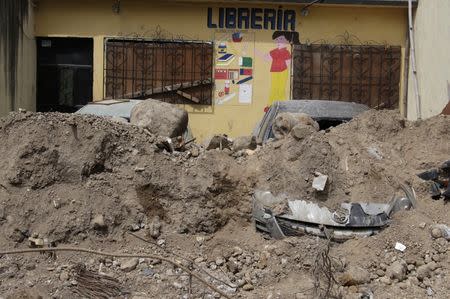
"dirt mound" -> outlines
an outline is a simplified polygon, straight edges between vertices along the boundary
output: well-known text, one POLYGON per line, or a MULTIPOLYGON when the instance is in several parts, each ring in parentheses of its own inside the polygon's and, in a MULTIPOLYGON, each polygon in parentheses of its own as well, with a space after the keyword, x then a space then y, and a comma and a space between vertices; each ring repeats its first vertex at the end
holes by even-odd
POLYGON ((296 198, 318 201, 331 208, 336 208, 341 202, 387 202, 392 198, 402 182, 415 183, 415 188, 421 189, 420 180, 414 176, 418 173, 436 166, 443 161, 448 160, 450 152, 450 117, 440 116, 418 123, 408 122, 401 118, 396 111, 369 111, 350 122, 324 131, 320 131, 301 141, 289 137, 283 140, 272 142, 246 161, 250 170, 259 173, 257 187, 275 193, 283 193, 296 198), (329 176, 329 184, 324 192, 317 192, 311 187, 316 171, 329 176))
MULTIPOLYGON (((312 298, 318 294, 317 283, 331 273, 337 280, 333 289, 339 298, 359 298, 373 294, 378 298, 417 298, 431 294, 436 298, 448 298, 450 294, 446 283, 450 274, 449 245, 445 238, 433 238, 430 231, 435 223, 449 224, 450 211, 443 201, 434 201, 429 197, 428 186, 415 174, 438 166, 450 156, 450 117, 442 116, 419 122, 407 122, 394 111, 369 111, 350 122, 297 140, 290 136, 255 149, 233 152, 229 149, 207 151, 196 145, 186 151, 169 153, 157 146, 159 138, 141 128, 97 117, 54 113, 15 113, 0 120, 0 152, 4 158, 0 160, 0 242, 3 248, 27 248, 31 246, 89 248, 111 252, 154 254, 172 258, 197 273, 232 297, 249 298, 312 298), (389 202, 404 181, 417 191, 418 209, 396 214, 391 225, 376 236, 350 240, 340 245, 310 236, 273 240, 255 231, 251 218, 251 196, 256 188, 315 202, 333 209, 343 202, 389 202), (324 192, 314 191, 312 182, 317 172, 330 177, 324 192), (394 249, 397 241, 406 246, 404 253, 394 249)), ((130 298, 217 298, 221 297, 176 267, 152 258, 119 258, 115 255, 97 256, 74 252, 69 253, 0 256, 0 293, 12 297, 77 298, 76 294, 90 291, 106 294, 101 284, 92 284, 90 280, 78 277, 77 268, 90 277, 105 281, 130 298)))

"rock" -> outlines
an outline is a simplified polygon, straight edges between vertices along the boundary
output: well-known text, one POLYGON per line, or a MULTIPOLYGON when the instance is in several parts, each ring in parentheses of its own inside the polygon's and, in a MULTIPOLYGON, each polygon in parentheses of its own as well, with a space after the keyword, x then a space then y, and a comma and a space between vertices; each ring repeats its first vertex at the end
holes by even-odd
POLYGON ((188 114, 185 110, 180 108, 175 105, 152 99, 149 99, 141 102, 134 106, 131 112, 130 123, 137 126, 143 127, 153 134, 166 137, 174 137, 181 136, 186 131, 188 123, 188 114))
POLYGON ((226 149, 231 149, 232 145, 232 141, 225 135, 216 135, 209 139, 209 140, 206 144, 206 150, 210 150, 219 149, 223 150, 226 149))
MULTIPOLYGON (((290 133, 292 137, 293 137, 297 140, 302 140, 309 136, 310 136, 316 131, 312 126, 301 124, 297 124, 299 125, 294 126, 291 131, 290 133)), ((326 155, 328 152, 325 150, 322 154, 326 155)))
POLYGON ((191 156, 194 157, 194 158, 199 156, 200 155, 200 151, 198 147, 196 146, 192 146, 190 150, 191 156))
POLYGON ((128 260, 122 263, 120 267, 120 269, 124 272, 130 272, 136 269, 137 265, 138 265, 139 261, 137 258, 133 258, 133 259, 128 260))
POLYGON ((401 282, 402 281, 406 279, 407 265, 405 261, 401 260, 397 261, 396 261, 390 265, 387 269, 386 274, 390 279, 396 279, 401 282))
POLYGON ((376 272, 376 274, 380 277, 386 276, 385 275, 385 271, 384 271, 380 269, 379 268, 376 272))
POLYGON ((245 291, 250 291, 254 290, 254 286, 251 284, 246 284, 241 288, 245 291))
POLYGON ((437 239, 442 237, 442 232, 439 228, 435 227, 434 226, 431 230, 431 234, 433 238, 437 239))
POLYGON ((102 230, 106 228, 106 226, 103 215, 99 214, 92 219, 92 224, 93 228, 98 230, 102 230))
POLYGON ((242 137, 237 137, 233 142, 233 151, 238 152, 236 151, 245 150, 255 150, 257 147, 256 137, 254 136, 240 136, 242 137))
POLYGON ((236 274, 238 271, 239 273, 239 267, 237 263, 233 261, 229 260, 226 265, 228 269, 231 273, 236 274))
POLYGON ((69 279, 69 275, 67 271, 62 271, 59 277, 60 280, 64 282, 64 281, 68 281, 69 279))
POLYGON ((390 277, 385 276, 381 278, 380 277, 380 282, 384 284, 389 285, 392 283, 390 279, 388 278, 390 277))
POLYGON ((419 280, 423 280, 424 278, 429 277, 431 273, 431 269, 429 265, 427 264, 428 265, 423 265, 418 267, 416 271, 417 271, 417 277, 419 280))
POLYGON ((162 225, 159 216, 155 216, 150 224, 149 229, 150 236, 154 239, 158 239, 161 234, 161 229, 162 225))
POLYGON ((315 132, 319 130, 319 124, 315 121, 308 115, 304 113, 291 113, 285 112, 287 113, 282 113, 278 114, 274 121, 272 126, 272 130, 276 139, 281 139, 287 136, 292 130, 296 125, 300 125, 311 126, 315 132))
POLYGON ((424 229, 426 226, 426 224, 427 223, 423 222, 419 224, 419 228, 424 229))
POLYGON ((340 284, 344 286, 348 286, 357 285, 368 283, 370 282, 370 274, 367 270, 357 266, 350 266, 345 272, 337 277, 340 284))
POLYGON ((225 261, 222 257, 218 257, 215 262, 217 266, 222 266, 225 262, 225 261))

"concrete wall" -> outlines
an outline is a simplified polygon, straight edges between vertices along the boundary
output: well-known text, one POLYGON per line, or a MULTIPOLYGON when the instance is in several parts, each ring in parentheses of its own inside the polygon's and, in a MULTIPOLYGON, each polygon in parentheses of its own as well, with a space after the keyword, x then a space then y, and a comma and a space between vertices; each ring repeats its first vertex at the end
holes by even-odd
MULTIPOLYGON (((450 100, 450 11, 450 0, 420 0, 415 16, 415 38, 417 73, 419 85, 419 92, 422 104, 421 106, 422 118, 427 118, 439 114, 450 100)), ((407 115, 409 119, 413 120, 417 119, 416 99, 414 89, 414 84, 411 70, 410 69, 408 85, 408 96, 407 115)))
MULTIPOLYGON (((207 3, 178 3, 163 1, 148 1, 132 0, 122 1, 121 10, 118 15, 111 10, 113 1, 105 0, 92 1, 88 0, 70 1, 40 0, 36 12, 36 36, 69 36, 94 38, 94 100, 102 100, 104 93, 103 83, 104 37, 137 36, 151 38, 158 27, 168 36, 182 36, 189 39, 207 40, 217 42, 217 36, 223 33, 215 29, 209 29, 207 25, 208 7, 218 8, 217 0, 207 3)), ((356 38, 354 42, 359 40, 363 42, 373 41, 395 46, 401 46, 404 52, 406 37, 407 21, 405 9, 390 7, 354 7, 332 6, 312 6, 308 17, 302 17, 300 13, 301 5, 284 5, 283 9, 295 9, 297 17, 296 31, 300 34, 300 42, 326 41, 330 43, 341 43, 346 32, 356 38)), ((199 141, 217 132, 227 133, 231 136, 246 135, 251 132, 258 120, 262 117, 264 108, 267 104, 271 84, 270 63, 265 62, 256 52, 268 53, 274 46, 272 39, 273 30, 249 30, 244 32, 253 38, 253 43, 245 50, 254 56, 254 73, 252 103, 242 104, 235 99, 221 105, 215 104, 211 106, 185 105, 184 107, 189 113, 191 129, 199 141)), ((232 3, 220 5, 226 7, 256 7, 277 9, 278 6, 267 4, 259 4, 249 1, 250 4, 232 3)), ((216 97, 217 93, 218 82, 216 82, 216 97)))
POLYGON ((7 56, 4 50, 0 50, 0 116, 4 116, 11 111, 21 108, 31 111, 34 111, 36 107, 35 95, 36 91, 36 48, 34 36, 34 15, 32 6, 29 3, 28 18, 19 30, 19 41, 16 56, 17 54, 16 77, 15 84, 11 84, 9 77, 9 73, 13 70, 7 65, 12 58, 7 56), (15 88, 15 92, 11 92, 11 88, 15 88))

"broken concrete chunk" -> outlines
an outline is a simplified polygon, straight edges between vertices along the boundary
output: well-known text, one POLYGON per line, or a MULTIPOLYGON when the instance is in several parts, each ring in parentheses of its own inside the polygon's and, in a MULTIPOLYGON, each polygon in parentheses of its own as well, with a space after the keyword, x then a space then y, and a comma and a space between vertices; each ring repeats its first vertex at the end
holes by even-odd
POLYGON ((103 215, 99 214, 100 215, 96 215, 92 220, 92 225, 94 229, 96 229, 101 230, 106 228, 106 223, 105 223, 103 215))
POLYGON ((305 139, 307 137, 312 135, 316 130, 311 126, 302 124, 297 124, 299 125, 294 126, 291 131, 291 136, 300 141, 301 140, 305 139))
POLYGON ((41 238, 37 238, 29 237, 28 239, 30 243, 29 246, 32 248, 39 247, 43 247, 45 243, 44 241, 45 240, 41 238))
POLYGON ((448 225, 440 224, 436 224, 438 225, 434 225, 431 229, 431 234, 433 238, 437 239, 441 238, 445 238, 446 240, 450 240, 450 227, 446 226, 448 225))
POLYGON ((139 264, 139 260, 137 258, 133 258, 133 259, 128 260, 122 263, 120 267, 120 269, 124 272, 130 272, 136 269, 137 265, 139 264))
POLYGON ((159 216, 155 216, 150 224, 149 232, 151 237, 154 239, 158 239, 161 233, 161 224, 159 216))
POLYGON ((237 137, 233 142, 233 149, 234 151, 247 150, 247 149, 251 150, 255 150, 257 147, 256 137, 254 136, 240 136, 242 137, 237 137))
POLYGON ((319 124, 313 119, 308 115, 304 113, 291 113, 287 112, 278 114, 273 123, 272 128, 273 134, 276 139, 281 139, 287 136, 292 130, 296 125, 300 125, 309 126, 315 131, 319 131, 319 124))
POLYGON ((322 174, 317 172, 312 184, 312 186, 315 190, 320 191, 324 191, 328 180, 328 176, 322 174))
POLYGON ((175 105, 152 99, 148 99, 139 103, 132 108, 130 119, 130 123, 134 125, 146 128, 153 134, 168 137, 172 137, 181 136, 186 131, 188 124, 188 113, 175 105))
POLYGON ((206 146, 206 150, 210 150, 219 149, 221 150, 226 149, 231 149, 232 145, 232 140, 231 140, 226 136, 228 135, 215 135, 208 141, 206 146))
POLYGON ((397 279, 400 282, 406 279, 407 267, 407 265, 405 261, 401 260, 397 261, 396 261, 387 268, 386 274, 389 278, 393 279, 397 279))
POLYGON ((363 284, 370 282, 370 274, 366 269, 356 266, 350 266, 344 273, 338 276, 338 280, 341 285, 346 286, 360 285, 363 284))

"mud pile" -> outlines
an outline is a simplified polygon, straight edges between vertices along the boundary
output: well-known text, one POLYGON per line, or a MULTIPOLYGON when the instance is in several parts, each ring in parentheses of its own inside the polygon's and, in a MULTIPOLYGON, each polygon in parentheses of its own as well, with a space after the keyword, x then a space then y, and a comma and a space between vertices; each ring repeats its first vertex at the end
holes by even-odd
MULTIPOLYGON (((436 223, 449 224, 450 208, 441 200, 435 201, 430 198, 427 184, 416 177, 417 173, 436 167, 450 158, 450 117, 440 116, 421 122, 407 122, 394 111, 369 111, 349 123, 315 133, 301 141, 289 137, 260 146, 254 151, 233 152, 229 149, 206 151, 197 146, 184 152, 169 153, 157 147, 158 137, 140 128, 91 116, 30 113, 11 114, 0 120, 0 237, 1 249, 26 248, 44 243, 44 247, 67 246, 111 252, 154 254, 172 258, 196 271, 211 284, 219 287, 231 297, 244 298, 312 298, 317 295, 317 281, 321 279, 317 253, 328 252, 333 262, 332 272, 338 281, 332 289, 338 297, 359 298, 373 294, 380 298, 419 298, 431 294, 436 298, 448 298, 450 294, 446 282, 450 273, 448 240, 430 232, 436 223), (343 202, 388 202, 405 182, 416 190, 419 204, 417 209, 396 214, 390 226, 374 237, 350 240, 342 244, 307 236, 276 241, 256 232, 251 221, 251 195, 255 189, 266 190, 334 208, 343 202), (314 191, 312 181, 316 172, 328 175, 329 181, 324 192, 314 191), (407 247, 404 253, 394 249, 396 241, 407 247)), ((214 292, 176 267, 156 259, 105 257, 74 252, 73 253, 9 255, 0 256, 0 295, 28 298, 79 298, 80 291, 93 288, 76 277, 81 266, 96 274, 113 278, 121 287, 123 298, 221 298, 214 292)))

